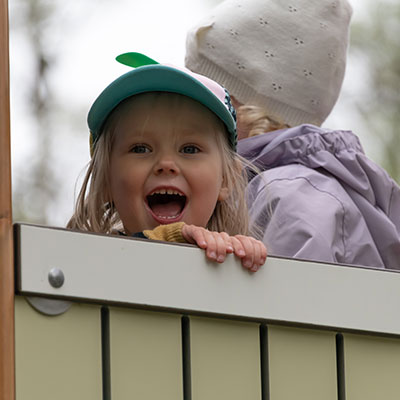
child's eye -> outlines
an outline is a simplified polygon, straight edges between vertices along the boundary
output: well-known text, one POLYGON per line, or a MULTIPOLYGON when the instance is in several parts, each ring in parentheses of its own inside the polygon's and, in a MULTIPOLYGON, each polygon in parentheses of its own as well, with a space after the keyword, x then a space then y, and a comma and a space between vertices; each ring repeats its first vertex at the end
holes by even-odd
POLYGON ((140 153, 138 154, 147 153, 151 151, 149 147, 146 145, 142 144, 138 144, 136 145, 135 145, 131 148, 130 152, 135 153, 140 153))
POLYGON ((185 145, 181 150, 182 153, 189 154, 194 154, 199 152, 200 150, 197 146, 193 145, 185 145))

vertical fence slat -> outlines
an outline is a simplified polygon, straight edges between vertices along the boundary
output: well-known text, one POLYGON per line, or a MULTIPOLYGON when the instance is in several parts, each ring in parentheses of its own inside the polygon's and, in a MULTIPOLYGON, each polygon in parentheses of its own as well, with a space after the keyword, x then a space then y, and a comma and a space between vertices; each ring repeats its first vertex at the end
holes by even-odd
POLYGON ((9 89, 9 44, 8 21, 8 0, 0 0, 0 124, 0 400, 14 400, 15 396, 14 353, 14 306, 13 302, 14 292, 13 257, 12 224, 11 189, 10 133, 10 112, 9 89))
POLYGON ((69 400, 74 399, 99 400, 102 396, 102 376, 100 307, 87 305, 75 304, 64 314, 57 316, 46 316, 36 311, 27 303, 23 297, 15 296, 15 328, 16 356, 16 396, 18 400, 46 399, 69 400))
POLYGON ((337 400, 336 356, 335 333, 303 329, 273 326, 269 325, 268 330, 270 400, 284 400, 288 399, 305 400, 314 399, 337 400))
POLYGON ((261 400, 261 393, 260 350, 259 325, 255 323, 250 323, 208 318, 190 317, 190 329, 192 396, 192 400, 243 400, 261 400))
POLYGON ((382 399, 389 400, 398 400, 400 397, 400 382, 399 378, 400 366, 400 339, 368 336, 364 335, 343 334, 344 340, 344 358, 346 382, 346 400, 359 400, 357 399, 370 400, 382 399))
POLYGON ((172 314, 116 308, 112 307, 110 311, 110 361, 111 383, 111 400, 137 399, 146 400, 160 399, 167 400, 178 400, 183 398, 182 361, 181 318, 178 314, 172 314))

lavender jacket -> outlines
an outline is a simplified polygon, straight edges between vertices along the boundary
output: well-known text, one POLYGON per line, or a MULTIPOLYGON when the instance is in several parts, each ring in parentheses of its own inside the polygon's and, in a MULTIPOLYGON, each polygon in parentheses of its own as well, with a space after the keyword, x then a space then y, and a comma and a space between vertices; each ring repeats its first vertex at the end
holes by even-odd
POLYGON ((240 154, 257 165, 263 172, 249 182, 249 203, 251 220, 262 228, 264 242, 271 255, 275 255, 345 264, 370 266, 379 268, 400 269, 400 188, 383 169, 367 158, 357 137, 351 131, 332 131, 309 125, 302 125, 297 127, 272 132, 240 141, 238 148, 240 154))

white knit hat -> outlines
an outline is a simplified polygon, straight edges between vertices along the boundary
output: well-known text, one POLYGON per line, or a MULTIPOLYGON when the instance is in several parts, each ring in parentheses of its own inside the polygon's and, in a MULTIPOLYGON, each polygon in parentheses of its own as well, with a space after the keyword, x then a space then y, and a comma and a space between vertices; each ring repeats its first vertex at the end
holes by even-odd
POLYGON ((352 8, 346 0, 226 0, 214 9, 212 14, 188 32, 185 63, 187 67, 193 71, 207 76, 224 86, 240 103, 257 105, 266 109, 271 117, 292 126, 307 123, 321 125, 331 111, 338 97, 344 77, 352 8))

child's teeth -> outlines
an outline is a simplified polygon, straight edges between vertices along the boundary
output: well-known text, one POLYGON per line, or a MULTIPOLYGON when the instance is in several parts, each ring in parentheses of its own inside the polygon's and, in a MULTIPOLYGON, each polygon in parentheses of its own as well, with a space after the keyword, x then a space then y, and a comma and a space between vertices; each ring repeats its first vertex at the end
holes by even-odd
POLYGON ((175 195, 184 196, 183 194, 176 190, 168 189, 160 189, 151 193, 151 195, 159 194, 163 195, 166 194, 171 195, 175 195))
POLYGON ((178 215, 172 216, 166 216, 158 215, 159 218, 166 219, 172 219, 177 218, 179 214, 178 215))
POLYGON ((170 189, 160 189, 158 190, 153 192, 152 195, 157 194, 163 194, 176 195, 183 196, 183 194, 178 191, 170 189))

